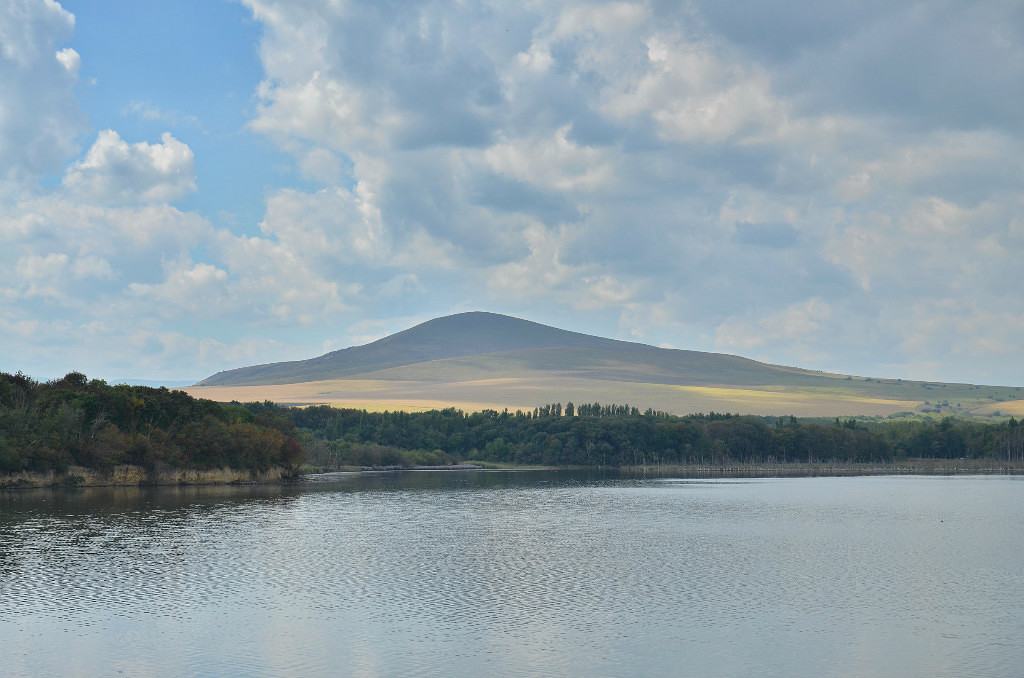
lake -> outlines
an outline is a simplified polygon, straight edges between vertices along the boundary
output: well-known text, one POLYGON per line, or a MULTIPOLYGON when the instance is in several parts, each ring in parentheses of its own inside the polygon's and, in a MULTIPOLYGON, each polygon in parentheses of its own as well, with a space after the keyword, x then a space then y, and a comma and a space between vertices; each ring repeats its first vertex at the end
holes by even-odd
POLYGON ((320 476, 318 481, 286 486, 123 488, 0 492, 0 676, 1020 676, 1024 666, 1024 477, 864 477, 694 481, 564 472, 403 472, 320 476))

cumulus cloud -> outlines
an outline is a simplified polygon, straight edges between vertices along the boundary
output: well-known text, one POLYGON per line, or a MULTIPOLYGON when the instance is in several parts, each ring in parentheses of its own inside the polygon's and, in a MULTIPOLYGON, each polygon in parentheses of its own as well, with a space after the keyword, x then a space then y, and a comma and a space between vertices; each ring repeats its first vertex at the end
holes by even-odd
POLYGON ((196 189, 194 157, 191 149, 168 133, 162 135, 161 143, 151 144, 144 142, 128 144, 115 131, 107 129, 101 132, 83 159, 70 166, 65 174, 63 183, 70 193, 86 201, 117 204, 151 203, 175 201, 196 189))
POLYGON ((605 157, 601 149, 580 146, 567 138, 571 126, 565 125, 546 138, 500 141, 488 147, 484 153, 484 159, 489 168, 497 174, 507 176, 523 183, 534 183, 560 191, 594 191, 608 186, 614 179, 611 163, 605 157))
POLYGON ((151 260, 163 257, 176 259, 213 235, 213 229, 207 221, 195 213, 183 212, 167 205, 151 205, 128 207, 114 207, 84 204, 63 198, 50 197, 26 201, 7 208, 0 216, 0 242, 5 243, 5 252, 19 257, 22 253, 41 254, 58 250, 77 253, 82 256, 98 256, 116 262, 119 268, 123 267, 134 276, 149 272, 151 260), (138 267, 130 265, 133 260, 139 261, 138 267))
POLYGON ((71 47, 58 47, 73 35, 74 16, 52 0, 13 0, 0 5, 0 107, 0 182, 12 183, 20 189, 31 188, 43 173, 55 171, 65 159, 76 151, 75 137, 84 129, 84 117, 74 94, 80 63, 79 55, 71 47))
POLYGON ((268 199, 266 217, 260 226, 262 230, 295 253, 304 253, 311 259, 326 259, 326 266, 335 263, 351 264, 357 261, 372 261, 381 259, 390 252, 391 244, 381 223, 379 211, 374 201, 373 190, 361 183, 352 191, 338 188, 326 189, 312 195, 296 191, 283 191, 268 199))
MULTIPOLYGON (((978 380, 1011 378, 996 363, 1017 363, 1013 342, 1024 308, 1016 291, 1024 242, 1024 142, 1017 102, 1024 97, 1024 18, 1011 3, 990 0, 962 5, 840 0, 811 7, 788 0, 672 3, 588 1, 509 3, 242 0, 260 27, 261 81, 252 93, 248 131, 266 138, 292 162, 259 189, 266 202, 263 217, 217 229, 206 217, 170 206, 197 191, 201 152, 173 136, 124 138, 117 130, 101 130, 83 156, 74 144, 85 132, 74 89, 84 59, 70 42, 75 19, 52 0, 14 0, 0 9, 0 128, 3 333, 13 342, 30 330, 85 338, 132 336, 116 346, 152 365, 198 355, 201 364, 284 359, 353 337, 374 337, 437 314, 481 307, 563 324, 579 330, 689 348, 739 352, 770 361, 863 373, 880 364, 895 375, 978 380)), ((157 107, 134 92, 117 106, 135 122, 203 127, 203 122, 157 107)))
POLYGON ((510 297, 514 299, 534 298, 540 296, 566 296, 567 288, 580 273, 580 269, 569 266, 561 261, 561 251, 569 237, 567 229, 553 231, 535 223, 529 226, 524 233, 524 237, 529 246, 530 254, 525 258, 494 267, 489 276, 488 287, 496 297, 510 297))
POLYGON ((191 314, 215 315, 219 310, 214 302, 224 299, 222 291, 228 277, 227 272, 211 264, 189 262, 183 266, 179 265, 172 266, 162 281, 156 284, 130 283, 129 288, 131 293, 152 302, 161 313, 176 312, 183 308, 191 314))
MULTIPOLYGON (((888 364, 899 364, 902 326, 877 327, 885 308, 916 304, 907 295, 985 297, 990 284, 969 276, 982 268, 1006 272, 1020 246, 1011 215, 1019 200, 1019 142, 1002 101, 1018 85, 1020 18, 996 2, 967 7, 839 3, 807 10, 785 2, 748 4, 748 12, 725 11, 719 3, 554 3, 502 7, 497 31, 495 11, 450 3, 412 4, 386 20, 375 7, 312 1, 297 7, 269 0, 248 0, 255 16, 267 27, 261 53, 267 72, 253 126, 293 153, 309 176, 338 177, 336 158, 351 158, 353 185, 373 185, 374 222, 352 217, 326 237, 324 218, 297 218, 274 230, 282 244, 304 242, 348 263, 362 250, 376 252, 374 266, 386 268, 411 227, 448 250, 455 264, 485 280, 489 302, 542 310, 558 304, 569 314, 619 308, 619 328, 678 345, 680 327, 705 348, 751 349, 801 362, 785 345, 798 346, 812 365, 838 368, 882 351, 888 364), (957 85, 928 91, 922 83, 938 83, 944 68, 957 85), (846 351, 858 335, 874 349, 846 351), (973 70, 989 72, 995 71, 975 81, 959 75, 973 70)), ((418 283, 428 285, 432 275, 415 268, 418 283)))
MULTIPOLYGON (((195 260, 195 255, 215 248, 219 238, 232 240, 197 213, 181 211, 167 204, 196 190, 195 158, 189 146, 167 133, 157 142, 128 143, 114 130, 103 130, 81 158, 75 139, 84 132, 84 118, 74 93, 83 57, 65 42, 73 39, 74 17, 52 0, 17 0, 0 5, 0 173, 0 336, 5 347, 3 369, 23 369, 42 377, 75 368, 120 376, 181 374, 182 367, 194 377, 222 368, 226 361, 306 356, 309 349, 234 332, 230 338, 208 323, 220 323, 219 312, 245 318, 249 310, 263 307, 279 326, 294 322, 300 312, 307 323, 328 305, 323 299, 338 295, 334 281, 310 280, 318 305, 301 296, 301 304, 291 301, 305 281, 283 269, 274 280, 254 280, 252 266, 229 270, 223 262, 195 260), (59 175, 64 164, 63 183, 47 188, 42 182, 45 174, 59 175), (291 303, 297 312, 282 312, 291 303), (290 279, 292 286, 276 284, 290 279)), ((193 121, 137 101, 127 111, 149 121, 193 121)))
POLYGON ((618 84, 606 93, 605 110, 617 117, 645 115, 654 120, 662 136, 668 139, 685 142, 716 143, 732 139, 742 140, 759 132, 766 127, 777 128, 784 124, 787 114, 787 106, 773 94, 769 76, 760 69, 722 61, 706 45, 688 42, 678 36, 655 34, 646 39, 647 64, 635 77, 618 84))

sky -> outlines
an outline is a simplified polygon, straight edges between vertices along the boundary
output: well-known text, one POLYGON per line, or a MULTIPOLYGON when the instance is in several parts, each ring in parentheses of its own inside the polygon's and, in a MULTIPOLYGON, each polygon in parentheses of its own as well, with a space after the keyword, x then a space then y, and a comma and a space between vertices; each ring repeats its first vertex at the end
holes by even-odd
POLYGON ((944 1, 651 0, 646 2, 408 0, 0 0, 0 369, 47 380, 77 369, 92 378, 194 381, 228 368, 309 357, 368 342, 435 317, 476 309, 503 313, 575 331, 667 347, 736 354, 767 362, 866 376, 1024 386, 1024 5, 1017 0, 944 1))

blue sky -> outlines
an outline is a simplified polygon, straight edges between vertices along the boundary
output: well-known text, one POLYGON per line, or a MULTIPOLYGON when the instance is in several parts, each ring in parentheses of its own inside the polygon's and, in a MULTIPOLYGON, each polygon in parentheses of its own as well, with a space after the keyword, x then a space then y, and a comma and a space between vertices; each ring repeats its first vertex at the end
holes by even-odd
POLYGON ((105 379, 193 380, 236 366, 306 357, 368 341, 434 317, 466 310, 491 310, 592 334, 859 375, 1023 385, 1024 253, 1024 12, 1018 2, 939 3, 838 1, 814 7, 792 2, 362 2, 355 0, 189 0, 180 2, 9 0, 0 9, 0 369, 50 378, 74 369, 105 379))
POLYGON ((174 204, 181 209, 197 211, 216 221, 230 214, 229 224, 255 232, 264 207, 265 192, 287 182, 288 157, 278 152, 270 142, 246 129, 254 107, 253 95, 262 77, 259 56, 260 27, 242 4, 222 0, 188 1, 169 3, 132 0, 111 0, 98 7, 96 2, 65 2, 61 5, 76 16, 72 45, 83 58, 77 90, 82 107, 89 117, 90 128, 79 140, 87 148, 99 129, 115 129, 125 139, 154 140, 167 130, 189 146, 195 155, 197 190, 174 204))

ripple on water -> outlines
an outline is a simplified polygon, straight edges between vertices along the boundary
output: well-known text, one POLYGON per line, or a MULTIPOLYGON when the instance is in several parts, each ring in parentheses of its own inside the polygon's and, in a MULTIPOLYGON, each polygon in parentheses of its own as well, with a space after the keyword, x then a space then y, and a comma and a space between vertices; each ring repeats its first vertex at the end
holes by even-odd
POLYGON ((71 658, 106 675, 110 656, 120 656, 116 669, 132 675, 635 675, 822 675, 1001 675, 1024 663, 1024 648, 1015 630, 1024 627, 1024 581, 1017 564, 1024 553, 1024 507, 1014 486, 980 483, 978 492, 1002 492, 1003 504, 963 491, 956 512, 947 507, 946 486, 847 479, 745 483, 623 483, 424 487, 331 488, 269 496, 194 496, 170 502, 127 503, 123 510, 7 511, 0 526, 0 651, 15 658, 14 674, 61 675, 71 658))

